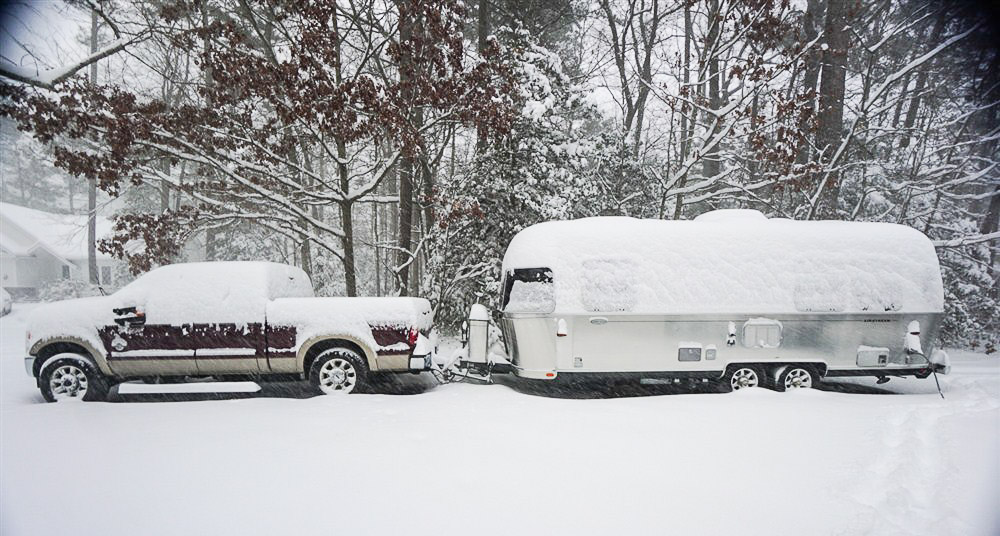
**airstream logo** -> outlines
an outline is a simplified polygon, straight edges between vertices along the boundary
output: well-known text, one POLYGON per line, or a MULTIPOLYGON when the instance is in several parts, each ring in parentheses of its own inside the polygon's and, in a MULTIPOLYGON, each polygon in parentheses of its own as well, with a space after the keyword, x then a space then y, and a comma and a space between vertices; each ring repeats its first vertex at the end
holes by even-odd
POLYGON ((889 319, 888 319, 864 319, 863 322, 868 323, 888 323, 893 321, 889 319))

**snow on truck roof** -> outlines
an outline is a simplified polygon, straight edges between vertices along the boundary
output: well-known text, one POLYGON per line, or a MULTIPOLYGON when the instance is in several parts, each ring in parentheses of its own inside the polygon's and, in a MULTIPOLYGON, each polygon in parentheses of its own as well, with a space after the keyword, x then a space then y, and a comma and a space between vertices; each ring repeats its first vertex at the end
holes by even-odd
POLYGON ((600 217, 540 223, 520 231, 509 244, 503 262, 503 270, 513 282, 506 311, 569 312, 698 313, 883 312, 887 311, 938 312, 943 311, 943 288, 937 256, 930 240, 917 230, 897 224, 832 221, 798 221, 766 218, 758 211, 726 210, 710 212, 690 221, 643 220, 626 217, 600 217), (548 268, 553 282, 546 290, 546 279, 526 269, 548 268), (547 309, 538 306, 537 300, 555 302, 547 309), (518 269, 529 276, 508 275, 518 269))
POLYGON ((315 298, 309 276, 297 267, 278 263, 251 261, 226 262, 204 262, 171 264, 154 269, 116 293, 120 299, 144 306, 150 318, 165 317, 172 321, 197 323, 232 322, 240 324, 261 321, 266 308, 269 321, 302 327, 312 326, 318 330, 329 328, 331 324, 357 325, 358 337, 369 337, 367 325, 430 327, 430 305, 424 299, 392 297, 364 298, 315 298), (168 288, 171 292, 156 292, 156 288, 168 288))

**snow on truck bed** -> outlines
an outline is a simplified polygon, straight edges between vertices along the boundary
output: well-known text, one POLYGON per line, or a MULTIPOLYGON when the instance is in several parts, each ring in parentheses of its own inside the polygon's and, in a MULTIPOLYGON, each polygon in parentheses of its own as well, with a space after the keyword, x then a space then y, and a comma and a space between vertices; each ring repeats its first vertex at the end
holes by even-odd
POLYGON ((721 210, 705 214, 692 221, 643 220, 625 217, 601 217, 541 223, 524 229, 511 241, 502 263, 505 275, 518 268, 550 268, 554 283, 554 297, 543 281, 515 282, 506 311, 529 311, 540 300, 555 300, 556 312, 711 313, 872 312, 896 311, 937 312, 943 311, 943 287, 936 253, 929 238, 914 229, 896 224, 829 221, 797 221, 767 218, 757 211, 721 210))
POLYGON ((407 330, 413 328, 423 331, 430 330, 432 322, 431 304, 425 299, 400 297, 379 297, 375 298, 287 298, 274 300, 267 306, 267 320, 270 325, 296 326, 296 348, 315 336, 335 334, 352 336, 376 350, 380 349, 371 333, 371 327, 382 327, 407 330))

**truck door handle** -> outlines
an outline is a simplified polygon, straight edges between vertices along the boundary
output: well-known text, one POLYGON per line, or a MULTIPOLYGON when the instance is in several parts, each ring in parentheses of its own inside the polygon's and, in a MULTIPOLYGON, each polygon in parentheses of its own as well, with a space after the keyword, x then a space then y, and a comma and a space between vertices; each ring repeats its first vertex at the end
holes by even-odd
POLYGON ((608 323, 608 319, 605 317, 591 317, 589 320, 591 324, 596 325, 603 325, 608 323))

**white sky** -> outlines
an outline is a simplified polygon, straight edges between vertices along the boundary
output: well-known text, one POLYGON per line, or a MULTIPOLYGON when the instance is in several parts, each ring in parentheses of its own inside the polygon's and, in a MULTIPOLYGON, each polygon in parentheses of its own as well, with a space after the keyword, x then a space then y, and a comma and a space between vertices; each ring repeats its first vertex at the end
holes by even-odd
POLYGON ((40 70, 64 64, 83 57, 87 53, 88 47, 80 41, 84 35, 85 25, 89 23, 89 15, 68 6, 60 0, 21 0, 2 4, 0 11, 0 61, 11 62, 27 68, 38 66, 40 70))

